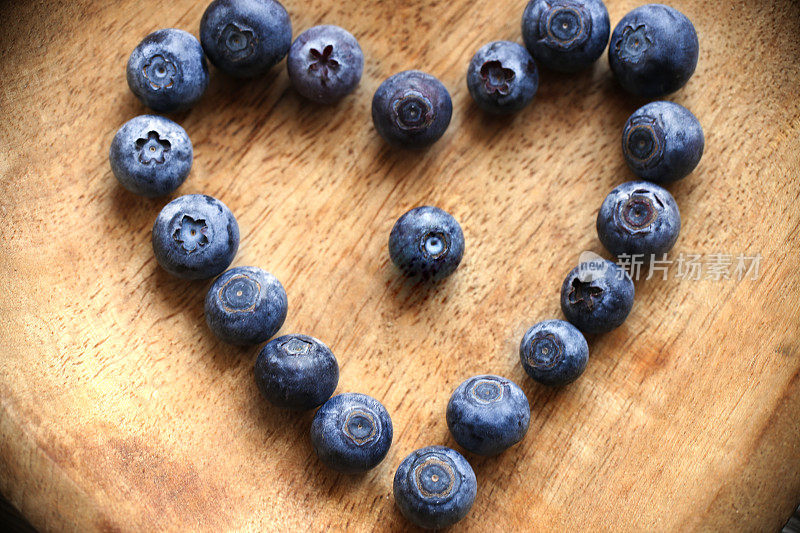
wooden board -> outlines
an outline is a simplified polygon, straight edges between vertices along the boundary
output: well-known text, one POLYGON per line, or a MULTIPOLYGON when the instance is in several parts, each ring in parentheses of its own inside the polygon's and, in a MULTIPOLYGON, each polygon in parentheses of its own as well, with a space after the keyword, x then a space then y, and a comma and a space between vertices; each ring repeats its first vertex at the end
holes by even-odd
MULTIPOLYGON (((41 530, 399 530, 407 528, 390 495, 393 472, 406 453, 425 444, 451 444, 443 414, 450 393, 464 378, 477 373, 499 373, 521 383, 532 404, 532 425, 524 442, 496 459, 470 458, 480 481, 475 506, 457 530, 576 529, 777 529, 800 501, 800 288, 800 210, 798 206, 800 9, 794 1, 673 1, 698 27, 702 51, 696 75, 673 99, 693 110, 706 129, 706 155, 694 175, 671 187, 683 215, 683 231, 673 254, 761 254, 761 272, 756 280, 667 279, 638 282, 635 309, 624 327, 592 341, 589 367, 581 380, 562 390, 546 390, 524 377, 516 352, 523 331, 536 321, 559 316, 559 284, 582 250, 602 251, 594 229, 596 211, 608 190, 631 177, 622 160, 618 137, 627 116, 642 103, 620 92, 603 57, 593 69, 570 77, 544 71, 536 103, 511 119, 490 119, 476 109, 465 87, 466 64, 481 42, 519 38, 523 1, 286 1, 297 33, 317 23, 338 23, 358 36, 368 61, 357 93, 331 109, 310 105, 289 88, 283 64, 265 79, 243 84, 213 72, 209 91, 195 109, 177 116, 196 147, 193 173, 178 193, 204 192, 222 199, 237 215, 243 240, 235 265, 259 265, 279 276, 289 292, 290 312, 283 332, 311 333, 332 346, 341 363, 340 391, 361 391, 381 399, 394 417, 395 442, 383 464, 363 477, 332 474, 315 459, 307 434, 311 416, 279 412, 261 401, 251 375, 257 349, 234 349, 215 340, 204 324, 202 302, 209 283, 175 280, 158 268, 152 254, 149 228, 166 199, 145 201, 118 187, 107 164, 108 143, 121 123, 145 111, 127 89, 123 70, 128 53, 147 32, 169 25, 197 32, 205 2, 6 2, 0 18, 1 245, 0 328, 0 490, 41 530), (416 155, 391 150, 375 135, 370 118, 371 96, 383 78, 412 67, 440 76, 453 95, 455 113, 449 132, 433 149, 416 155), (453 212, 464 228, 468 247, 461 269, 446 283, 430 288, 409 285, 394 271, 385 248, 389 231, 398 215, 418 204, 434 204, 453 212)), ((608 1, 612 25, 641 1, 608 1)))

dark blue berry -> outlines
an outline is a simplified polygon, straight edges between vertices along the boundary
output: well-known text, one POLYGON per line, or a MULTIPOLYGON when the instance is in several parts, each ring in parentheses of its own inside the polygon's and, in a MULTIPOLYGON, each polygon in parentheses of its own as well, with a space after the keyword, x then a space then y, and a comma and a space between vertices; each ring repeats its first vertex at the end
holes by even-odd
POLYGON ((309 336, 294 334, 279 337, 272 340, 263 347, 258 356, 254 370, 257 385, 263 396, 272 404, 280 408, 296 410, 308 410, 320 406, 330 398, 338 384, 339 368, 335 356, 327 346, 317 339, 309 336))
POLYGON ((536 60, 549 69, 562 72, 574 72, 588 67, 601 56, 609 40, 610 24, 608 12, 602 0, 530 0, 524 12, 522 22, 522 33, 527 48, 536 60))
POLYGON ((432 280, 440 280, 452 274, 458 266, 464 254, 464 235, 458 222, 448 213, 436 207, 425 206, 412 209, 399 218, 391 231, 389 241, 389 251, 392 261, 404 274, 432 280))
POLYGON ((666 253, 674 246, 680 232, 681 222, 678 206, 670 193, 658 185, 645 181, 625 182, 612 190, 602 204, 597 219, 597 230, 599 238, 608 251, 617 256, 624 255, 642 255, 641 259, 646 261, 666 253))
POLYGON ((554 386, 560 386, 568 384, 576 380, 584 371, 588 361, 589 354, 587 341, 581 332, 574 326, 568 322, 560 320, 548 320, 536 324, 527 331, 520 344, 520 359, 523 367, 529 376, 536 381, 545 385, 554 386))
POLYGON ((570 272, 563 283, 561 291, 561 305, 565 318, 585 334, 596 334, 608 332, 620 326, 625 320, 632 309, 634 298, 634 285, 628 273, 616 264, 601 258, 591 261, 584 262, 570 272))
POLYGON ((219 200, 205 195, 193 194, 179 197, 166 205, 159 214, 152 229, 152 239, 155 256, 159 264, 168 272, 178 277, 186 279, 206 279, 216 276, 224 271, 233 260, 239 246, 239 230, 237 222, 230 210, 219 200))
POLYGON ((403 460, 394 475, 393 490, 395 501, 402 514, 412 523, 425 529, 438 529, 450 526, 464 518, 473 504, 477 491, 477 482, 474 472, 465 458, 455 450, 442 446, 431 446, 415 450, 403 460))
POLYGON ((241 78, 250 78, 263 75, 285 57, 291 44, 292 29, 290 18, 285 8, 276 0, 214 0, 207 8, 202 17, 200 27, 200 39, 204 50, 212 64, 229 75, 241 78))
POLYGON ((704 149, 704 133, 698 120, 687 108, 671 102, 659 101, 645 105, 633 113, 625 125, 622 136, 622 148, 627 163, 636 176, 642 179, 659 183, 669 183, 683 178, 693 171, 701 159, 704 149))
POLYGON ((375 128, 386 141, 395 146, 411 148, 422 148, 431 145, 443 136, 450 122, 452 115, 452 101, 449 93, 443 84, 433 76, 417 71, 406 71, 391 76, 380 85, 374 96, 372 104, 372 115, 375 128))
POLYGON ((446 418, 449 429, 457 443, 468 451, 480 455, 497 455, 523 439, 528 429, 530 418, 530 407, 524 392, 513 382, 502 377, 491 375, 480 375, 468 379, 459 385, 453 393, 447 406, 446 418))
POLYGON ((609 60, 611 69, 623 88, 634 95, 650 98, 657 98, 676 91, 685 85, 694 72, 698 61, 699 45, 695 28, 687 17, 673 8, 659 4, 647 4, 633 10, 623 17, 612 32, 609 48, 609 60))
POLYGON ((367 395, 356 393, 344 393, 332 397, 318 410, 313 419, 310 430, 312 445, 320 460, 331 469, 346 473, 359 473, 372 469, 384 459, 391 445, 393 437, 393 426, 388 412, 380 402, 367 395))
POLYGON ((264 342, 277 333, 286 318, 288 302, 284 288, 275 276, 259 268, 253 267, 235 267, 225 272, 217 278, 208 292, 205 301, 205 315, 207 323, 216 336, 228 343, 239 345, 250 345, 264 342))
POLYGON ((287 63, 290 80, 297 91, 306 98, 321 104, 332 104, 354 91, 361 79, 364 63, 363 53, 355 37, 344 29, 334 25, 324 25, 311 28, 300 35, 290 47, 287 63))
POLYGON ((109 159, 112 171, 121 185, 131 192, 148 197, 155 197, 171 193, 183 183, 190 171, 193 159, 193 150, 191 142, 185 130, 178 124, 164 117, 153 115, 141 115, 125 123, 117 132, 112 142, 109 153, 109 159))
POLYGON ((150 34, 141 41, 130 55, 127 65, 127 81, 131 90, 143 104, 158 112, 168 113, 188 109, 196 103, 206 90, 209 80, 208 67, 200 44, 194 36, 182 30, 176 29, 162 29, 150 34))
POLYGON ((531 102, 537 92, 539 80, 538 73, 534 60, 523 46, 509 41, 496 41, 483 46, 473 57, 469 65, 467 77, 468 88, 473 98, 481 109, 496 114, 506 114, 519 111, 531 102))

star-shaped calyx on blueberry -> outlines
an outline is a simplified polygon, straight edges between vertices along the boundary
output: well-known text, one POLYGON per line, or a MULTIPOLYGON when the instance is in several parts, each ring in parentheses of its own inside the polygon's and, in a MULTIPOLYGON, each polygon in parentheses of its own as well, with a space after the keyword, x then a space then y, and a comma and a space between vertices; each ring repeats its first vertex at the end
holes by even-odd
POLYGON ((290 355, 305 355, 310 351, 312 344, 302 339, 296 337, 292 337, 279 345, 282 350, 290 355))
POLYGON ((502 64, 499 60, 485 62, 480 70, 480 75, 484 83, 486 90, 489 94, 497 93, 503 95, 508 95, 510 92, 510 83, 514 81, 515 77, 515 73, 512 69, 504 68, 502 64))
POLYGON ((205 220, 199 219, 196 220, 185 214, 173 233, 173 239, 180 244, 184 251, 191 253, 207 245, 209 242, 207 235, 208 229, 205 220))
POLYGON ((635 28, 631 26, 624 27, 622 38, 615 45, 621 60, 633 62, 638 62, 649 48, 652 43, 652 41, 646 32, 646 28, 643 24, 635 28))
POLYGON ((160 54, 156 54, 150 58, 148 62, 143 68, 144 75, 152 89, 157 90, 170 88, 174 85, 177 69, 174 63, 160 54))
POLYGON ((334 50, 333 45, 328 44, 321 52, 314 48, 309 49, 310 63, 307 70, 311 73, 317 74, 321 79, 322 84, 325 85, 330 79, 333 73, 339 70, 340 66, 338 60, 331 58, 334 50))
POLYGON ((146 138, 140 138, 135 141, 135 146, 138 153, 138 160, 145 165, 156 164, 162 164, 165 162, 166 154, 171 148, 169 141, 160 138, 159 134, 155 131, 149 131, 146 138))
POLYGON ((256 40, 254 32, 245 26, 234 23, 228 23, 221 33, 218 41, 220 46, 219 49, 233 61, 240 61, 247 58, 252 55, 255 49, 256 40))
POLYGON ((594 299, 599 297, 603 293, 603 289, 592 285, 590 282, 584 282, 577 278, 575 278, 572 282, 568 296, 570 304, 575 305, 583 304, 589 309, 592 309, 594 305, 594 299))

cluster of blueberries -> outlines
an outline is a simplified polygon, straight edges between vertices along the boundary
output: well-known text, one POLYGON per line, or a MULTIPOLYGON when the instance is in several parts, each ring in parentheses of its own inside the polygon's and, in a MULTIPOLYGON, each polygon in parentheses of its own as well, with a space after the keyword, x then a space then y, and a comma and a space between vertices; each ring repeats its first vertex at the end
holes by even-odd
MULTIPOLYGON (((467 89, 481 109, 496 114, 516 113, 532 101, 540 83, 536 61, 553 71, 572 72, 592 66, 609 44, 610 67, 624 89, 640 97, 657 98, 680 89, 693 74, 698 58, 698 39, 692 23, 676 9, 655 3, 628 12, 611 34, 608 13, 602 0, 530 0, 521 22, 525 46, 501 40, 481 47, 469 63, 467 89)), ((365 58, 356 39, 341 27, 326 25, 311 28, 292 41, 291 19, 283 6, 275 0, 213 0, 201 18, 200 41, 179 29, 163 29, 150 34, 131 52, 126 77, 132 92, 149 108, 164 114, 189 108, 204 94, 209 78, 206 57, 223 72, 242 79, 262 75, 287 56, 288 75, 297 92, 316 103, 332 104, 353 91, 360 81, 365 58)), ((240 245, 238 223, 226 205, 207 195, 184 195, 163 207, 152 229, 153 250, 158 263, 171 274, 184 279, 215 279, 204 302, 207 325, 222 341, 239 345, 256 345, 271 339, 283 325, 289 301, 282 285, 273 275, 257 267, 229 268, 240 245)), ((646 258, 667 253, 676 242, 681 224, 675 199, 660 185, 682 179, 698 165, 704 146, 703 132, 693 113, 674 103, 656 100, 633 113, 623 128, 621 149, 630 168, 639 179, 614 188, 601 205, 596 226, 601 243, 614 255, 640 255, 646 258)), ((376 398, 352 392, 333 396, 339 380, 339 365, 330 348, 314 337, 292 333, 271 340, 261 349, 254 367, 258 389, 272 405, 292 410, 318 409, 311 424, 311 442, 321 461, 335 470, 356 474, 373 468, 385 458, 394 434, 388 410, 376 398)), ((572 269, 561 286, 561 306, 567 320, 547 320, 530 327, 520 343, 520 361, 528 375, 541 384, 565 386, 582 375, 590 355, 585 335, 608 332, 624 323, 633 305, 634 285, 626 271, 613 262, 598 258, 572 269)), ((477 493, 477 479, 467 460, 455 450, 439 445, 416 450, 401 462, 394 479, 394 498, 403 515, 418 526, 441 529, 465 517, 477 493)), ((141 115, 121 126, 110 147, 110 166, 122 186, 137 194, 154 198, 174 192, 190 174, 193 146, 182 127, 161 115, 141 115)), ((446 410, 446 422, 456 442, 471 453, 496 456, 525 437, 531 416, 528 400, 518 385, 494 374, 469 377, 453 393, 446 410)), ((386 79, 374 94, 372 112, 375 129, 390 145, 421 149, 440 139, 450 123, 453 107, 447 88, 435 77, 419 71, 405 71, 386 79)), ((441 209, 423 205, 400 216, 389 235, 389 256, 403 274, 429 281, 443 280, 456 270, 464 254, 464 236, 458 221, 441 209)))

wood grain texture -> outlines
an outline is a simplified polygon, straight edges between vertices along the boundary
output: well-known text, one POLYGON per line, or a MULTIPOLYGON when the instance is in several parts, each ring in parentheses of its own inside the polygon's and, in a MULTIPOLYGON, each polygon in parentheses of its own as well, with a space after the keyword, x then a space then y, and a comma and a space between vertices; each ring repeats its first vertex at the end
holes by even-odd
MULTIPOLYGON (((586 73, 567 76, 544 72, 536 102, 513 119, 488 119, 471 102, 464 80, 468 60, 481 43, 499 39, 520 40, 519 22, 525 1, 285 0, 296 34, 317 23, 335 23, 350 29, 361 42, 368 63, 358 92, 332 109, 310 105, 290 89, 283 64, 265 79, 243 84, 213 72, 209 91, 195 109, 175 117, 188 131, 196 148, 193 172, 178 193, 206 193, 222 199, 238 217, 243 241, 234 265, 258 265, 276 274, 288 290, 290 310, 283 332, 311 333, 331 345, 341 364, 340 391, 363 391, 383 401, 393 417, 396 440, 384 463, 365 476, 349 477, 328 472, 313 455, 307 432, 312 414, 297 416, 271 409, 260 399, 251 374, 257 349, 235 349, 216 341, 204 324, 202 302, 209 283, 176 281, 157 267, 150 244, 150 226, 165 200, 144 200, 121 190, 110 173, 106 151, 118 126, 145 110, 127 89, 123 70, 128 53, 146 33, 167 25, 197 33, 205 2, 125 0, 117 2, 5 2, 0 13, 0 181, 2 185, 0 239, 0 490, 41 530, 404 530, 407 526, 392 502, 391 481, 395 468, 410 450, 428 444, 452 444, 443 416, 449 394, 464 378, 477 373, 498 373, 520 382, 532 403, 532 425, 524 442, 496 459, 470 458, 480 482, 474 509, 457 531, 575 529, 628 530, 713 529, 778 530, 800 500, 800 247, 800 105, 800 8, 796 2, 673 0, 696 23, 702 47, 697 74, 672 99, 692 109, 706 129, 706 156, 692 176, 671 187, 683 215, 683 232, 673 253, 762 254, 762 271, 758 280, 639 281, 633 314, 620 329, 591 341, 590 363, 583 379, 560 391, 545 390, 525 378, 516 353, 523 331, 536 321, 559 316, 559 284, 582 250, 602 251, 593 226, 600 203, 611 187, 629 178, 618 140, 626 117, 643 102, 626 97, 612 80, 605 57, 586 73), (410 67, 436 74, 452 92, 455 110, 449 133, 430 151, 413 155, 389 149, 372 130, 370 98, 382 79, 410 67), (465 229, 467 249, 463 265, 450 280, 435 287, 412 286, 398 277, 385 251, 389 230, 398 215, 418 204, 435 204, 453 213, 465 229)), ((608 0, 612 25, 641 1, 608 0)))

